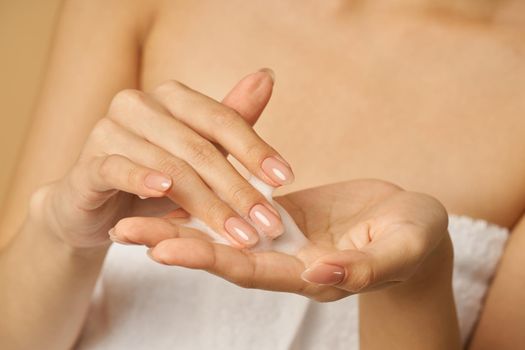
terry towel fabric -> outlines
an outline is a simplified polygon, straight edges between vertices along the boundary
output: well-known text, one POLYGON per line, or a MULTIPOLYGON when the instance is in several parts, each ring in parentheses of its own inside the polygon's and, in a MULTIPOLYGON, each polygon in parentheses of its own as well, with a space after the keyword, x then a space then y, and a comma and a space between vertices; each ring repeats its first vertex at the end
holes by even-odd
MULTIPOLYGON (((160 265, 147 258, 144 247, 113 245, 110 250, 93 298, 90 313, 76 349, 118 350, 123 349, 172 349, 195 350, 205 349, 228 350, 279 350, 283 349, 319 350, 358 349, 357 297, 353 296, 335 302, 321 304, 296 295, 243 289, 204 272, 160 265)), ((481 220, 451 215, 449 227, 455 250, 455 259, 453 283, 463 341, 469 336, 479 315, 487 289, 503 250, 509 231, 481 220)))

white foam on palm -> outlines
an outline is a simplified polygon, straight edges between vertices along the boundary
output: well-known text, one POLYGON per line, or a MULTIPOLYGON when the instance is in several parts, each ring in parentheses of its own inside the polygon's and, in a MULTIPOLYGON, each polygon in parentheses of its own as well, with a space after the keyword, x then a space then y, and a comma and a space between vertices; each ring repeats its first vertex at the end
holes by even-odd
MULTIPOLYGON (((284 228, 284 233, 279 237, 273 240, 267 237, 266 235, 256 228, 260 239, 258 244, 250 249, 253 251, 275 251, 293 255, 297 253, 308 241, 302 232, 288 213, 283 207, 273 200, 273 196, 274 188, 254 176, 249 179, 249 183, 262 194, 275 209, 279 212, 284 228)), ((231 245, 230 241, 220 234, 216 232, 199 219, 192 216, 187 224, 186 222, 184 226, 203 232, 212 238, 214 242, 227 245, 231 245)))

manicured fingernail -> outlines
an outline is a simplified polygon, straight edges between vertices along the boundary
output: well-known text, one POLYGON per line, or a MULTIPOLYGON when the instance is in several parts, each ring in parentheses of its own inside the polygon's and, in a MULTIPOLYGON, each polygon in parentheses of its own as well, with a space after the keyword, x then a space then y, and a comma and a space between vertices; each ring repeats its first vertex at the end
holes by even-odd
POLYGON ((259 238, 257 233, 252 226, 247 223, 241 219, 236 217, 232 217, 227 219, 225 223, 225 228, 230 235, 238 242, 245 246, 253 246, 258 242, 259 238))
POLYGON ((284 228, 280 219, 272 212, 268 208, 261 204, 257 204, 250 210, 249 215, 252 221, 256 224, 259 229, 270 237, 275 238, 279 236, 284 232, 284 228))
POLYGON ((150 174, 148 175, 147 175, 144 181, 144 185, 149 188, 158 191, 163 192, 167 190, 171 187, 172 183, 171 179, 168 177, 156 174, 150 174))
POLYGON ((291 169, 285 162, 281 160, 276 157, 268 157, 262 162, 261 166, 266 175, 270 177, 273 180, 282 185, 292 183, 294 179, 294 175, 291 169))
POLYGON ((275 72, 271 69, 266 67, 264 68, 263 68, 258 71, 263 72, 264 72, 269 74, 273 82, 275 82, 275 72))
POLYGON ((145 199, 149 198, 150 197, 138 195, 139 198, 144 200, 145 199))
POLYGON ((341 283, 345 277, 345 269, 339 266, 320 263, 307 269, 301 274, 301 278, 306 281, 312 283, 323 285, 333 285, 341 283))

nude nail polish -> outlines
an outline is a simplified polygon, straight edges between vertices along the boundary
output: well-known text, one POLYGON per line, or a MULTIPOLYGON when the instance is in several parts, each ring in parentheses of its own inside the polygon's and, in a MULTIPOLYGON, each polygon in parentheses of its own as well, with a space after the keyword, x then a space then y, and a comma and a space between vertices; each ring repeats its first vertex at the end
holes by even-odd
POLYGON ((244 246, 251 246, 255 245, 258 241, 259 237, 255 229, 243 220, 236 217, 232 217, 227 219, 225 223, 225 230, 229 233, 231 237, 244 246))
POLYGON ((280 160, 276 157, 268 157, 262 162, 261 166, 266 175, 270 177, 274 181, 282 185, 288 184, 292 183, 294 179, 294 175, 290 167, 284 162, 280 160))
POLYGON ((271 238, 275 238, 279 236, 284 233, 284 228, 281 221, 275 214, 262 204, 258 204, 253 206, 249 213, 250 219, 256 224, 260 231, 266 234, 271 238))
POLYGON ((301 274, 301 278, 306 281, 312 283, 323 285, 333 285, 341 283, 345 278, 345 269, 339 266, 321 263, 313 266, 307 269, 301 274))
POLYGON ((164 192, 170 188, 172 184, 172 180, 168 177, 162 175, 154 174, 150 174, 145 177, 144 181, 144 185, 149 188, 160 192, 164 192))

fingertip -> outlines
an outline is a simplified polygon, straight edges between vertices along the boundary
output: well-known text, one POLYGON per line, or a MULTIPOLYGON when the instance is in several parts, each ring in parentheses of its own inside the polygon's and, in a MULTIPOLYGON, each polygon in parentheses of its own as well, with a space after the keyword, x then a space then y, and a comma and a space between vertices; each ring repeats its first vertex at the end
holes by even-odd
POLYGON ((233 244, 234 243, 238 243, 244 248, 249 248, 255 246, 259 241, 259 236, 254 228, 249 224, 240 218, 236 217, 231 217, 224 222, 224 227, 229 237, 227 237, 234 240, 233 244))
POLYGON ((271 156, 266 158, 261 162, 260 166, 265 175, 271 179, 271 180, 279 185, 283 185, 290 184, 295 180, 295 176, 291 168, 287 162, 281 157, 275 156, 271 156))
POLYGON ((155 249, 153 248, 149 248, 146 252, 147 256, 154 261, 161 264, 165 264, 165 262, 156 256, 153 251, 155 249))
POLYGON ((279 213, 268 204, 256 204, 251 208, 249 212, 249 216, 252 221, 258 228, 262 232, 269 238, 274 239, 280 236, 284 233, 284 227, 279 213))
POLYGON ((163 193, 170 189, 173 185, 171 177, 165 175, 157 172, 153 172, 149 174, 144 178, 144 186, 149 189, 162 193, 163 193))
POLYGON ((172 239, 166 239, 161 241, 155 246, 148 249, 147 253, 150 258, 157 262, 161 264, 168 265, 175 265, 177 261, 174 261, 175 252, 174 249, 174 245, 170 243, 174 240, 172 239))
POLYGON ((272 83, 275 83, 275 73, 271 68, 266 67, 259 69, 258 73, 259 72, 262 72, 268 75, 272 81, 272 83))
POLYGON ((311 283, 322 285, 336 285, 342 283, 345 279, 346 275, 346 271, 344 267, 340 266, 322 263, 318 263, 307 269, 301 274, 301 278, 305 281, 311 283))

